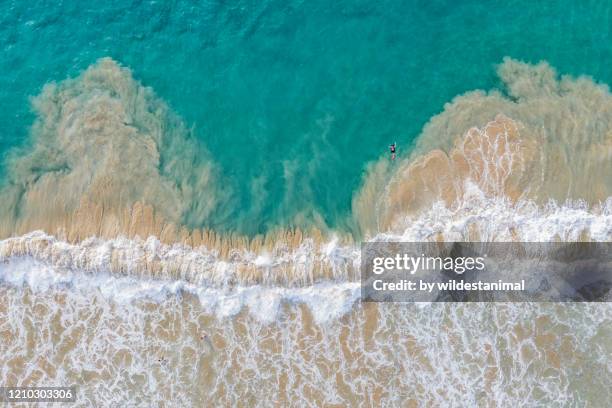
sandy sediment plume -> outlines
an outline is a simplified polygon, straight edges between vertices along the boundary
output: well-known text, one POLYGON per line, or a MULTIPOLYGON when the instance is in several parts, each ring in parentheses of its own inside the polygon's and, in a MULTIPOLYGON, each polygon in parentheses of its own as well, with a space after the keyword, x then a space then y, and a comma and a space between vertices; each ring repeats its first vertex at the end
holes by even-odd
POLYGON ((506 58, 498 68, 499 76, 505 86, 505 93, 474 91, 458 97, 426 125, 413 153, 396 166, 378 164, 371 167, 362 189, 354 201, 354 212, 363 230, 370 233, 405 225, 404 220, 413 218, 436 203, 442 203, 448 208, 458 208, 466 202, 466 195, 473 196, 474 189, 489 199, 508 200, 514 203, 529 199, 541 206, 552 200, 559 202, 582 200, 589 205, 598 205, 612 195, 612 97, 607 86, 598 84, 587 78, 559 77, 548 64, 530 65, 506 58))
POLYGON ((70 233, 70 224, 90 217, 99 218, 99 222, 87 222, 76 235, 86 232, 116 231, 117 226, 133 226, 121 218, 127 215, 141 215, 131 207, 137 202, 155 206, 156 213, 171 224, 191 226, 204 224, 213 212, 217 215, 223 212, 229 192, 218 187, 217 173, 206 150, 196 142, 187 128, 151 90, 134 80, 129 70, 107 58, 99 61, 76 78, 46 85, 40 95, 32 100, 37 119, 32 128, 30 146, 14 153, 7 163, 8 179, 1 192, 0 216, 3 236, 35 229, 62 226, 70 233))
POLYGON ((227 258, 231 249, 255 251, 271 250, 280 246, 297 249, 305 237, 318 244, 328 239, 318 230, 303 230, 272 231, 264 237, 246 237, 231 233, 221 234, 200 227, 208 224, 212 217, 221 221, 231 205, 230 194, 206 149, 197 142, 182 122, 151 90, 134 79, 130 70, 105 57, 75 78, 46 85, 41 93, 32 102, 37 118, 32 128, 30 146, 13 153, 7 163, 8 180, 0 192, 3 198, 0 204, 0 238, 22 235, 31 231, 41 230, 72 243, 92 237, 114 238, 120 236, 131 238, 155 236, 163 243, 182 243, 194 247, 205 246, 227 258))

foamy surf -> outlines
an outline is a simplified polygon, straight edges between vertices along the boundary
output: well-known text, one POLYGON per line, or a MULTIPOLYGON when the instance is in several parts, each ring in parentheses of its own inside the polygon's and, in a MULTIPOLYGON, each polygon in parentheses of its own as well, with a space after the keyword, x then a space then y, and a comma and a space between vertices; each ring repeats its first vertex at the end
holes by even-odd
MULTIPOLYGON (((0 241, 0 272, 3 282, 15 286, 27 285, 35 291, 63 288, 85 292, 98 291, 107 299, 121 303, 144 299, 159 301, 186 293, 194 295, 207 312, 220 318, 235 316, 245 308, 258 319, 269 322, 277 319, 284 303, 302 304, 308 307, 318 323, 347 314, 359 297, 359 270, 361 258, 357 245, 341 245, 335 237, 320 246, 307 239, 296 249, 283 247, 258 253, 238 248, 225 258, 205 247, 193 248, 182 244, 168 245, 151 236, 145 240, 120 238, 109 240, 93 237, 74 245, 38 230, 25 235, 0 241), (318 267, 333 271, 329 279, 314 279, 318 267), (262 277, 259 282, 253 283, 252 276, 262 277)), ((511 241, 528 242, 570 241, 588 240, 604 242, 612 240, 612 198, 590 209, 584 202, 570 202, 560 205, 552 201, 541 207, 530 201, 513 203, 508 200, 489 199, 475 188, 469 188, 460 205, 450 209, 439 203, 416 219, 405 218, 403 231, 379 233, 370 241, 425 241, 435 239, 454 241, 478 239, 489 242, 511 241)))
POLYGON ((387 232, 377 234, 374 240, 382 240, 416 242, 435 239, 449 241, 518 242, 544 242, 559 241, 574 242, 584 240, 603 242, 612 240, 612 196, 593 206, 581 200, 568 201, 562 204, 550 199, 545 205, 539 205, 533 200, 524 199, 514 202, 505 197, 489 197, 468 180, 464 195, 460 200, 450 207, 439 201, 434 203, 432 207, 416 216, 405 216, 396 221, 399 227, 387 232))
POLYGON ((105 239, 94 237, 72 244, 40 231, 35 231, 25 235, 0 241, 0 260, 17 255, 30 255, 37 259, 62 268, 85 271, 91 273, 110 273, 120 276, 180 280, 200 286, 223 287, 254 284, 296 286, 305 286, 321 281, 321 270, 328 271, 329 281, 353 281, 358 280, 359 248, 353 245, 339 245, 337 240, 333 238, 327 243, 318 246, 313 239, 305 239, 295 248, 289 248, 283 244, 276 245, 270 250, 265 249, 259 253, 242 248, 231 249, 226 256, 204 246, 194 248, 181 244, 165 245, 155 237, 129 239, 124 237, 105 239))
POLYGON ((84 294, 98 292, 107 299, 122 304, 143 300, 161 302, 172 296, 180 297, 186 293, 196 296, 204 310, 220 319, 233 317, 245 308, 261 321, 269 322, 277 319, 283 302, 307 305, 312 312, 316 322, 321 323, 340 316, 347 312, 359 297, 359 284, 355 282, 324 282, 301 288, 292 288, 255 285, 226 287, 227 288, 198 286, 181 280, 168 281, 124 276, 115 276, 101 270, 93 274, 84 272, 78 269, 68 268, 43 262, 30 256, 7 258, 0 266, 0 279, 3 283, 17 287, 27 286, 35 293, 58 289, 79 291, 84 294))

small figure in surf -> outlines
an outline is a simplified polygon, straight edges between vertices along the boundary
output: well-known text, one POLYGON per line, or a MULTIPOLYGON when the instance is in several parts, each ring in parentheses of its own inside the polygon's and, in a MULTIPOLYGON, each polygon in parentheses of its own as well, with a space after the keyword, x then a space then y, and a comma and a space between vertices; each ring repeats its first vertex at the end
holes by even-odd
POLYGON ((394 144, 389 145, 389 147, 391 154, 391 160, 394 161, 396 156, 396 142, 392 143, 394 144))

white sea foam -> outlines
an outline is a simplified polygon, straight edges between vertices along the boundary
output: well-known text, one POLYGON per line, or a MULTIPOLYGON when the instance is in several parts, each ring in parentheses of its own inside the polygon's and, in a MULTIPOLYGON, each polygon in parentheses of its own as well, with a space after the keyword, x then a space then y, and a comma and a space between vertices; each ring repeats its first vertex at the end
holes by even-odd
POLYGON ((478 231, 478 240, 486 242, 498 242, 517 241, 524 242, 577 241, 587 236, 592 241, 604 242, 612 240, 612 197, 593 207, 582 201, 576 201, 559 204, 552 200, 543 206, 538 206, 534 201, 524 200, 513 203, 505 198, 489 198, 472 185, 467 191, 460 203, 450 209, 441 202, 435 203, 430 210, 424 212, 417 217, 407 217, 400 221, 401 227, 394 231, 378 234, 373 240, 390 241, 425 241, 440 236, 449 241, 471 240, 473 231, 478 231))
POLYGON ((256 276, 261 276, 261 283, 269 286, 280 283, 284 286, 306 286, 305 283, 317 283, 312 273, 317 268, 328 268, 335 280, 356 280, 355 272, 360 262, 358 247, 353 246, 338 246, 333 241, 324 247, 324 251, 317 250, 313 240, 307 238, 295 249, 280 247, 274 248, 272 252, 255 253, 244 249, 232 249, 226 259, 216 252, 203 247, 194 248, 180 244, 169 245, 163 244, 155 237, 129 239, 122 237, 106 240, 94 237, 77 244, 71 244, 40 231, 34 232, 0 241, 0 260, 16 255, 29 255, 59 267, 93 273, 111 273, 115 275, 184 281, 202 287, 226 287, 246 282, 245 269, 256 272, 256 276))
MULTIPOLYGON (((70 287, 81 291, 98 290, 106 297, 118 302, 129 302, 142 298, 160 300, 186 292, 197 296, 203 308, 220 318, 233 316, 245 308, 264 322, 278 318, 283 302, 308 305, 318 323, 335 318, 347 312, 359 297, 358 273, 360 262, 359 248, 355 245, 341 245, 335 237, 318 249, 309 240, 294 250, 253 253, 246 250, 234 251, 230 259, 225 259, 203 247, 194 249, 184 245, 164 245, 154 237, 143 240, 119 237, 110 241, 92 237, 78 244, 71 244, 39 231, 0 241, 0 279, 9 284, 19 286, 26 284, 34 290, 46 290, 52 287, 70 287), (302 276, 291 276, 292 285, 276 285, 273 278, 261 284, 241 284, 240 268, 246 265, 263 270, 262 276, 272 276, 290 265, 302 276), (331 280, 306 283, 313 268, 321 263, 336 272, 331 280), (162 264, 162 273, 153 276, 146 270, 151 262, 162 264)), ((471 229, 476 228, 484 241, 498 241, 517 240, 529 242, 558 240, 573 241, 585 236, 595 241, 612 241, 612 198, 591 209, 582 202, 559 204, 552 202, 542 208, 527 201, 514 204, 506 200, 490 200, 472 189, 461 205, 451 210, 439 204, 416 219, 404 219, 404 230, 377 234, 372 241, 415 241, 428 240, 440 234, 447 240, 467 240, 471 229)))
POLYGON ((179 280, 169 281, 117 276, 104 272, 89 274, 81 271, 52 265, 29 256, 11 257, 0 265, 0 281, 18 287, 28 285, 35 293, 55 288, 66 288, 83 292, 98 291, 106 298, 119 303, 129 303, 136 300, 145 299, 161 302, 170 296, 180 296, 182 292, 196 295, 205 310, 221 319, 236 315, 245 307, 261 321, 272 321, 278 317, 282 301, 294 304, 305 304, 312 310, 315 320, 320 323, 332 318, 336 318, 345 313, 359 297, 359 284, 355 282, 324 282, 305 287, 290 288, 255 285, 243 287, 239 286, 228 288, 203 287, 179 280))

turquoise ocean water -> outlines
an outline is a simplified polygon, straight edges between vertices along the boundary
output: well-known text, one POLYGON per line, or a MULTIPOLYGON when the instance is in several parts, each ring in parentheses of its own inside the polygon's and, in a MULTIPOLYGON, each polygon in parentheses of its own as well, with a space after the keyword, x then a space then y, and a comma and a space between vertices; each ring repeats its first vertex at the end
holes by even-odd
POLYGON ((505 55, 531 62, 546 60, 561 72, 574 75, 585 74, 612 84, 612 45, 608 42, 611 26, 611 5, 601 1, 569 2, 510 1, 505 3, 434 1, 264 1, 229 2, 145 1, 110 1, 93 4, 76 1, 48 2, 4 1, 0 10, 0 154, 5 155, 12 147, 25 145, 33 117, 28 98, 39 93, 44 84, 78 74, 101 57, 109 56, 133 70, 135 77, 155 90, 187 124, 220 166, 223 183, 234 192, 230 217, 211 221, 211 226, 251 233, 261 232, 275 225, 289 225, 320 216, 330 227, 345 227, 350 213, 352 196, 359 187, 366 164, 384 155, 388 144, 396 140, 405 154, 425 123, 455 96, 472 89, 488 89, 497 86, 494 67, 505 55))

